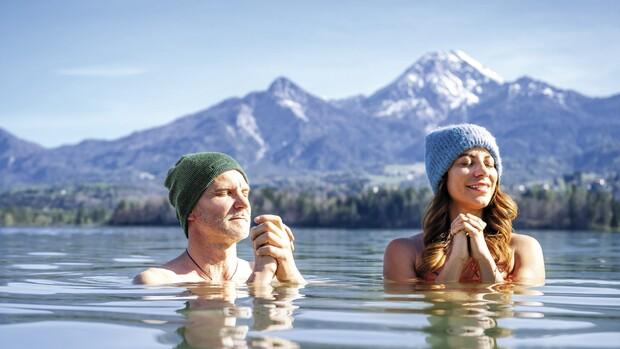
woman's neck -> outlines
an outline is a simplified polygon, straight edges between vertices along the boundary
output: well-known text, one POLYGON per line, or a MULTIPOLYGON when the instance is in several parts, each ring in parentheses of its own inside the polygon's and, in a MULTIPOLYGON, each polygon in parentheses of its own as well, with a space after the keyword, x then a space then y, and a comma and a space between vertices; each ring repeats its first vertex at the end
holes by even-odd
POLYGON ((455 204, 451 204, 449 209, 450 221, 452 221, 460 214, 472 214, 478 217, 482 218, 482 216, 483 210, 481 209, 475 210, 477 209, 469 209, 461 207, 455 204))

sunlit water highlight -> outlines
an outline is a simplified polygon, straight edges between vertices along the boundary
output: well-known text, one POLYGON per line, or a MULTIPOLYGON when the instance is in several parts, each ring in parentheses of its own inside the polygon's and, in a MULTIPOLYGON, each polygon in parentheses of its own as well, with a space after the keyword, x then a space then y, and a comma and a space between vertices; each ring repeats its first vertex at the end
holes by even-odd
MULTIPOLYGON (((179 254, 185 246, 185 239, 178 228, 62 228, 52 229, 30 228, 4 229, 0 231, 0 335, 2 347, 41 348, 107 348, 328 347, 384 348, 423 347, 487 348, 498 347, 569 347, 616 348, 620 342, 620 235, 611 233, 554 231, 533 233, 543 245, 547 270, 547 284, 540 287, 505 286, 486 288, 469 285, 447 289, 429 285, 385 286, 381 278, 383 249, 393 237, 412 235, 416 231, 296 229, 296 255, 299 267, 310 283, 303 288, 287 287, 248 288, 244 285, 188 285, 173 287, 147 287, 132 285, 131 278, 139 271, 167 260, 179 254)), ((243 241, 238 252, 242 258, 251 259, 248 241, 243 241)))

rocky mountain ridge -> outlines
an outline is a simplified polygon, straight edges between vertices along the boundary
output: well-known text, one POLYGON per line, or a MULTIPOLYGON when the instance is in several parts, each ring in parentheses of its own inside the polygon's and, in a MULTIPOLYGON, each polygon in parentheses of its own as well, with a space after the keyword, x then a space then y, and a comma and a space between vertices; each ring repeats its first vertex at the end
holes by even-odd
POLYGON ((87 140, 77 144, 48 149, 15 137, 0 129, 0 189, 38 185, 55 185, 98 182, 130 184, 150 188, 159 188, 168 169, 182 154, 205 150, 226 152, 239 160, 249 173, 254 182, 263 183, 285 179, 319 180, 327 174, 343 178, 384 175, 386 166, 419 164, 423 159, 425 133, 435 127, 457 122, 474 122, 489 128, 498 140, 506 166, 505 180, 510 183, 545 179, 577 171, 620 172, 620 95, 603 98, 591 98, 570 90, 564 90, 526 76, 507 83, 497 74, 460 50, 425 54, 395 80, 367 97, 362 95, 340 100, 324 100, 308 92, 285 77, 279 77, 264 91, 252 92, 241 98, 230 98, 201 111, 179 118, 168 124, 134 133, 111 141, 87 140))

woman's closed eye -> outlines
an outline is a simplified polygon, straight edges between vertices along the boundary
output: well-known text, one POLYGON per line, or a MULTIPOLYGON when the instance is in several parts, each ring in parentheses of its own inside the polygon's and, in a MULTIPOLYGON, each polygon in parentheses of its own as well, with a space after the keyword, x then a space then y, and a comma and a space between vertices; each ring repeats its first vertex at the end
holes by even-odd
POLYGON ((471 159, 467 158, 464 159, 459 161, 460 166, 465 167, 471 166, 472 164, 472 163, 471 159))

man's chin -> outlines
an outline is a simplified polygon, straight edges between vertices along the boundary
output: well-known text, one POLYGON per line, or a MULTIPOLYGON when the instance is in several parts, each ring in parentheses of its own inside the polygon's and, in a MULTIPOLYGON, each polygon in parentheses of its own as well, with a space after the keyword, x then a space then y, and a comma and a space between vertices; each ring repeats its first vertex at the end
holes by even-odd
POLYGON ((250 235, 249 234, 250 229, 249 224, 247 226, 238 231, 237 232, 239 237, 240 235, 241 239, 241 240, 246 238, 250 235))
POLYGON ((245 222, 244 224, 236 224, 232 227, 229 228, 230 235, 233 235, 239 239, 237 240, 242 240, 248 237, 249 236, 250 226, 249 222, 245 222))

